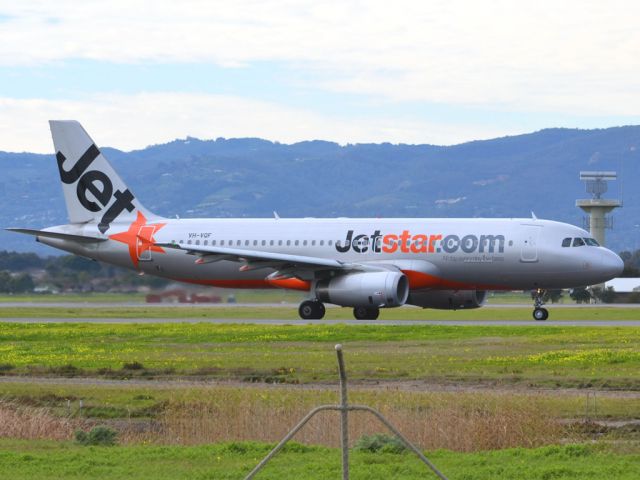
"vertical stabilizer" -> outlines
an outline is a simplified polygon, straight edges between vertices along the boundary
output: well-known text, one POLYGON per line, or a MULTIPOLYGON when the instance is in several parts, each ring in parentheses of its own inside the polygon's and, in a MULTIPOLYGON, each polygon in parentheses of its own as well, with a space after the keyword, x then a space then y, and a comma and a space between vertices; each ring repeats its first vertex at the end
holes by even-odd
POLYGON ((52 120, 50 126, 55 149, 57 164, 61 180, 70 223, 83 223, 96 222, 100 231, 104 233, 108 231, 113 221, 135 220, 138 211, 148 218, 155 217, 143 207, 109 163, 79 122, 52 120))

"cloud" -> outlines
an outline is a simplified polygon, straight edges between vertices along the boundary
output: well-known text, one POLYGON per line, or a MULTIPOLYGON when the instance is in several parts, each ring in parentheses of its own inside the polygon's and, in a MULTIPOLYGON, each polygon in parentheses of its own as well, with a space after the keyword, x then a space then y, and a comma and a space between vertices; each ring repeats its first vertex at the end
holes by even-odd
POLYGON ((392 3, 381 1, 278 1, 272 0, 232 2, 198 0, 186 2, 127 0, 98 1, 39 1, 7 3, 0 10, 6 21, 0 23, 0 65, 39 64, 80 58, 116 62, 209 62, 235 69, 254 62, 277 61, 292 65, 313 86, 334 92, 355 93, 390 102, 429 102, 479 106, 515 111, 559 112, 588 115, 636 115, 640 109, 640 62, 636 61, 640 45, 640 31, 635 23, 640 15, 640 4, 621 0, 582 0, 522 2, 457 0, 421 2, 399 0, 392 3))
POLYGON ((472 125, 435 123, 415 121, 399 121, 394 118, 357 118, 333 117, 271 103, 232 96, 165 92, 131 94, 97 94, 78 100, 22 99, 0 98, 0 150, 50 153, 52 149, 47 120, 52 119, 78 119, 93 136, 98 144, 129 150, 188 136, 206 139, 221 137, 259 137, 287 143, 305 140, 322 139, 345 143, 370 142, 419 143, 432 143, 436 140, 451 144, 477 137, 491 138, 499 132, 488 128, 483 131, 472 125))

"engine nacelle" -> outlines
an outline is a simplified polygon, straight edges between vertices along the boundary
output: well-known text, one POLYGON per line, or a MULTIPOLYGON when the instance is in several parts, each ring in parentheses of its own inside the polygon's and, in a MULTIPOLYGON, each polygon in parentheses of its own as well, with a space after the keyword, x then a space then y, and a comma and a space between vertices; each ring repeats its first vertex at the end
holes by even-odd
POLYGON ((447 309, 451 310, 477 308, 481 307, 484 303, 487 297, 487 292, 478 290, 430 290, 421 292, 412 292, 409 296, 406 303, 426 308, 439 309, 447 309))
POLYGON ((395 307, 403 305, 406 301, 409 294, 409 285, 407 277, 399 272, 365 272, 361 273, 352 273, 317 282, 315 289, 316 297, 322 302, 345 306, 354 307, 358 306, 395 307))

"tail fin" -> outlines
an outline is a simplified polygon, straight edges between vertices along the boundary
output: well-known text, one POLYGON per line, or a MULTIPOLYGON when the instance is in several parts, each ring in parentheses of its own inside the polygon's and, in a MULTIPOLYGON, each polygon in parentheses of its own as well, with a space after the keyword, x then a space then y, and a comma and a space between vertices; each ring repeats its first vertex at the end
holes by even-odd
POLYGON ((80 223, 97 222, 100 232, 105 233, 114 220, 122 221, 135 220, 138 210, 148 218, 155 217, 143 207, 105 158, 79 122, 51 120, 50 127, 56 153, 56 158, 61 180, 70 223, 80 223))

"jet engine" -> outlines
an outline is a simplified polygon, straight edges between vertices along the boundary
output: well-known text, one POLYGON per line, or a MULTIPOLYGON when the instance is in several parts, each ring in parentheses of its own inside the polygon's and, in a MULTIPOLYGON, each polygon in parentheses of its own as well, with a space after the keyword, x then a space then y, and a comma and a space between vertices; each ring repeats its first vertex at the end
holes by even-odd
POLYGON ((403 305, 406 301, 409 294, 409 286, 407 277, 401 272, 373 272, 353 273, 318 281, 315 288, 316 297, 319 301, 338 305, 355 307, 357 306, 394 307, 403 305))
POLYGON ((485 302, 487 295, 487 291, 477 290, 427 290, 429 291, 415 292, 410 293, 406 303, 426 308, 439 309, 447 309, 451 310, 477 308, 481 307, 485 302))

